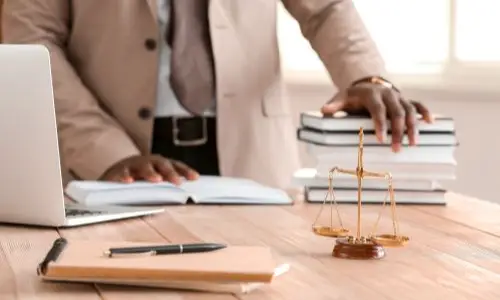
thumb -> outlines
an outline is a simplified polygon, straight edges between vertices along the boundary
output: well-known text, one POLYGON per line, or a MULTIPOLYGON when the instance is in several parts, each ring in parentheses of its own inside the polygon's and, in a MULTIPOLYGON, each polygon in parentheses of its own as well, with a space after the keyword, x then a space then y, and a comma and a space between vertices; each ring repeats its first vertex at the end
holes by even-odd
POLYGON ((321 111, 322 114, 333 114, 344 109, 345 103, 345 98, 340 95, 336 95, 332 100, 322 106, 321 111))

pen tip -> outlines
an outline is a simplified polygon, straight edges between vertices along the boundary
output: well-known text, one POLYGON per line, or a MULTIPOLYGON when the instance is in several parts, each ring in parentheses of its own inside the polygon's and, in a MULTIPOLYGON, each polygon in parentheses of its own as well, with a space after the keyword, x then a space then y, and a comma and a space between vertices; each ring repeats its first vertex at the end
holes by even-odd
POLYGON ((209 248, 215 250, 222 249, 228 247, 224 244, 218 243, 208 243, 210 244, 206 244, 207 248, 209 248))

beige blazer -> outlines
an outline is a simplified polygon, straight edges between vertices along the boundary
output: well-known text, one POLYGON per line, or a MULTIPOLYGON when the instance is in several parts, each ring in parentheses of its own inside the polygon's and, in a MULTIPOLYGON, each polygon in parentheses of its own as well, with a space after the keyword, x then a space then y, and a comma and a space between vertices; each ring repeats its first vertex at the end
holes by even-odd
POLYGON ((2 41, 2 14, 3 0, 0 0, 0 44, 2 41))
MULTIPOLYGON (((65 166, 80 177, 86 179, 96 179, 111 165, 128 156, 150 152, 153 114, 146 115, 145 111, 155 111, 158 52, 147 39, 160 39, 156 16, 156 0, 5 0, 3 11, 3 38, 5 43, 42 43, 50 49, 61 151, 65 166)), ((211 0, 209 13, 216 67, 217 84, 218 148, 222 175, 247 177, 272 186, 287 187, 293 173, 299 166, 295 129, 292 124, 291 107, 283 84, 276 32, 277 4, 275 0, 211 0)), ((382 60, 356 12, 351 0, 282 0, 288 11, 298 20, 303 33, 323 60, 335 84, 342 90, 357 78, 384 73, 382 60)))

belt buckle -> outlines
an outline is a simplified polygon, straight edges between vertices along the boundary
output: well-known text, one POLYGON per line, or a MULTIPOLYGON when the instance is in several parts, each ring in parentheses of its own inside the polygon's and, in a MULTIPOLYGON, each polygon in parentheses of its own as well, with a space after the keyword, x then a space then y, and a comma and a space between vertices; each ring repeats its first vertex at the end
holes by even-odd
POLYGON ((173 117, 172 120, 173 124, 172 128, 173 140, 174 145, 187 147, 198 146, 202 145, 206 143, 208 139, 207 125, 207 121, 205 117, 201 116, 202 122, 202 137, 198 139, 188 140, 183 140, 179 139, 178 135, 180 130, 178 126, 177 120, 179 119, 186 118, 192 118, 190 117, 173 117))

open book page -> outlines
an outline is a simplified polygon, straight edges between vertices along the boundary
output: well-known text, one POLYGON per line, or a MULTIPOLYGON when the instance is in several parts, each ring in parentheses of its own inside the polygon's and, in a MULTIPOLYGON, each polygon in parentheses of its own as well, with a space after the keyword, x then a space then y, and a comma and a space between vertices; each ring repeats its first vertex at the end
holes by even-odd
POLYGON ((72 181, 66 187, 65 192, 67 196, 76 202, 91 206, 94 205, 143 205, 180 204, 184 203, 188 200, 189 196, 183 189, 168 182, 155 183, 145 182, 121 183, 98 181, 72 181))
POLYGON ((87 205, 150 205, 181 204, 185 203, 190 199, 197 203, 230 204, 289 204, 293 202, 286 192, 259 184, 249 179, 214 176, 202 176, 194 181, 184 181, 179 187, 167 182, 153 183, 141 181, 130 183, 121 183, 98 181, 71 181, 65 189, 66 196, 78 202, 87 205))
POLYGON ((260 184, 251 180, 239 178, 212 176, 201 176, 197 181, 187 181, 182 184, 182 188, 190 194, 194 202, 206 204, 212 203, 213 204, 290 204, 292 201, 287 193, 281 190, 268 187, 260 184))

